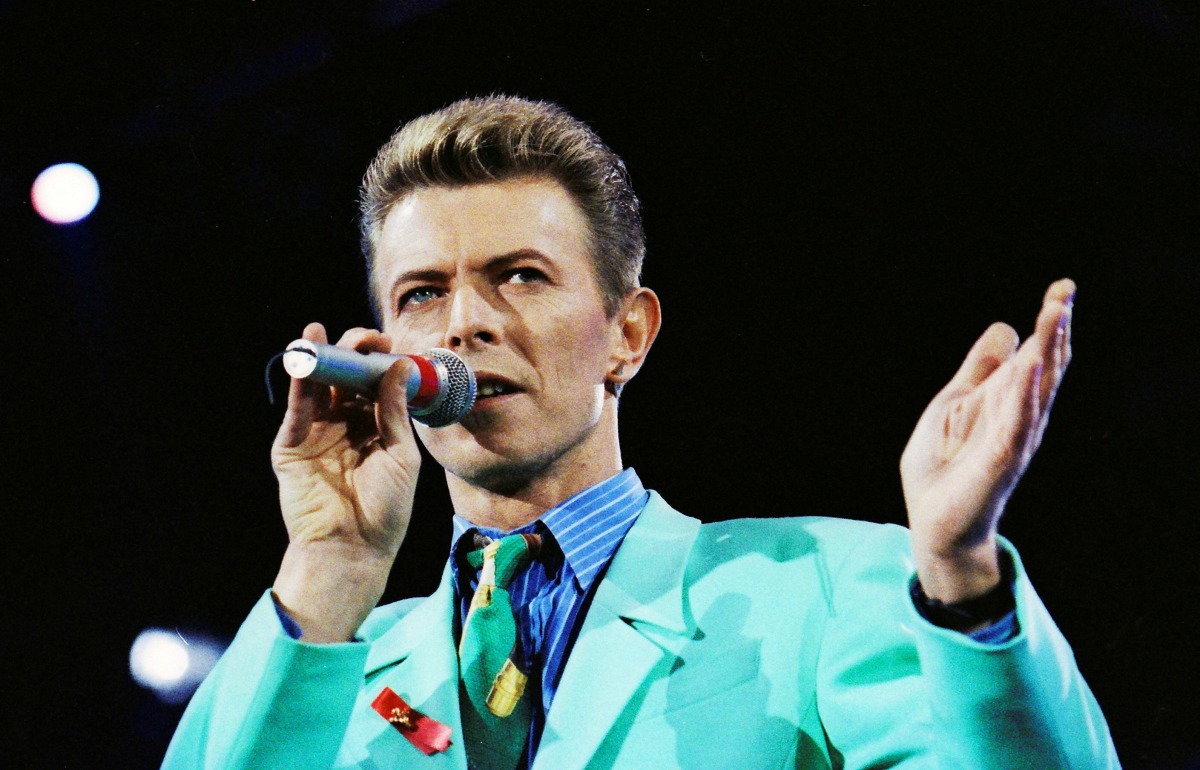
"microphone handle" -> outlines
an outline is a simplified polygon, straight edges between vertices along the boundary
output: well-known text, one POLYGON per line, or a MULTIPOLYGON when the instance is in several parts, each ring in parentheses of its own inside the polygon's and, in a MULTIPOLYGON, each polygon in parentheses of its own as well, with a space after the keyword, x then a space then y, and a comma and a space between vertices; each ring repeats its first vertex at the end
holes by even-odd
MULTIPOLYGON (((418 357, 374 352, 364 353, 330 344, 316 343, 300 338, 289 344, 283 356, 283 365, 288 374, 299 379, 309 379, 326 385, 348 388, 366 395, 373 395, 383 377, 394 362, 403 358, 410 358, 416 362, 418 357)), ((422 385, 422 368, 417 361, 418 366, 412 368, 406 386, 406 400, 411 402, 417 397, 422 385)))

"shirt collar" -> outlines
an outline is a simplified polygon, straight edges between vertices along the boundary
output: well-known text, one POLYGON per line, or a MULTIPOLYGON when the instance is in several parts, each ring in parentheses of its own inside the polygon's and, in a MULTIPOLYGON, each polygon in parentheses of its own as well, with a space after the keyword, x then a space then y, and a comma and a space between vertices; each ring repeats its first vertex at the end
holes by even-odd
POLYGON ((561 550, 566 564, 575 578, 580 591, 586 592, 608 562, 647 501, 648 495, 635 471, 629 468, 574 495, 546 512, 535 522, 510 532, 478 527, 457 514, 453 518, 452 553, 457 553, 464 537, 476 531, 493 538, 515 533, 533 532, 540 526, 548 530, 561 550))

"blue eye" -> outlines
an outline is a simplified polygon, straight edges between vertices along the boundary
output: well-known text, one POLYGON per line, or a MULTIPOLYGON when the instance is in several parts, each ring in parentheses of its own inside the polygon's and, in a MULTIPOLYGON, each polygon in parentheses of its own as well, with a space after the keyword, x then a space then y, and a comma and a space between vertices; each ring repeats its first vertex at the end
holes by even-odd
POLYGON ((436 288, 427 286, 416 288, 408 291, 403 294, 397 304, 397 310, 400 311, 411 305, 418 306, 437 298, 442 295, 442 291, 436 288))
POLYGON ((526 284, 547 280, 545 274, 535 268, 525 267, 509 271, 507 280, 511 283, 526 284))

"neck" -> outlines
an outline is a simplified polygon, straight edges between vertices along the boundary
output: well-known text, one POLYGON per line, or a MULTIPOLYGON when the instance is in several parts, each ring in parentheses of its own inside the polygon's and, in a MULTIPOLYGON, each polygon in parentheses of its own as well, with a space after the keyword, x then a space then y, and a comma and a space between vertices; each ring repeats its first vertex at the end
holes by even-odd
POLYGON ((623 468, 617 432, 615 409, 607 409, 601 419, 585 440, 529 475, 512 481, 501 488, 482 487, 447 472, 447 485, 455 512, 477 526, 497 529, 507 532, 533 522, 544 513, 574 495, 619 473, 623 468))

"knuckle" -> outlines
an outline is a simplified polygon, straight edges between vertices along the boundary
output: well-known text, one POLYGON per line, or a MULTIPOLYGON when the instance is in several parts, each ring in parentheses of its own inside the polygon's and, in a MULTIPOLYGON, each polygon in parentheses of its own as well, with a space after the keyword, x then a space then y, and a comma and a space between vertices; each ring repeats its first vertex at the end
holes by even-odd
POLYGON ((338 345, 352 347, 363 338, 366 329, 359 327, 353 327, 345 331, 338 340, 338 345))
POLYGON ((386 337, 378 330, 360 327, 356 327, 346 331, 340 343, 359 351, 368 351, 383 352, 389 348, 386 337))

